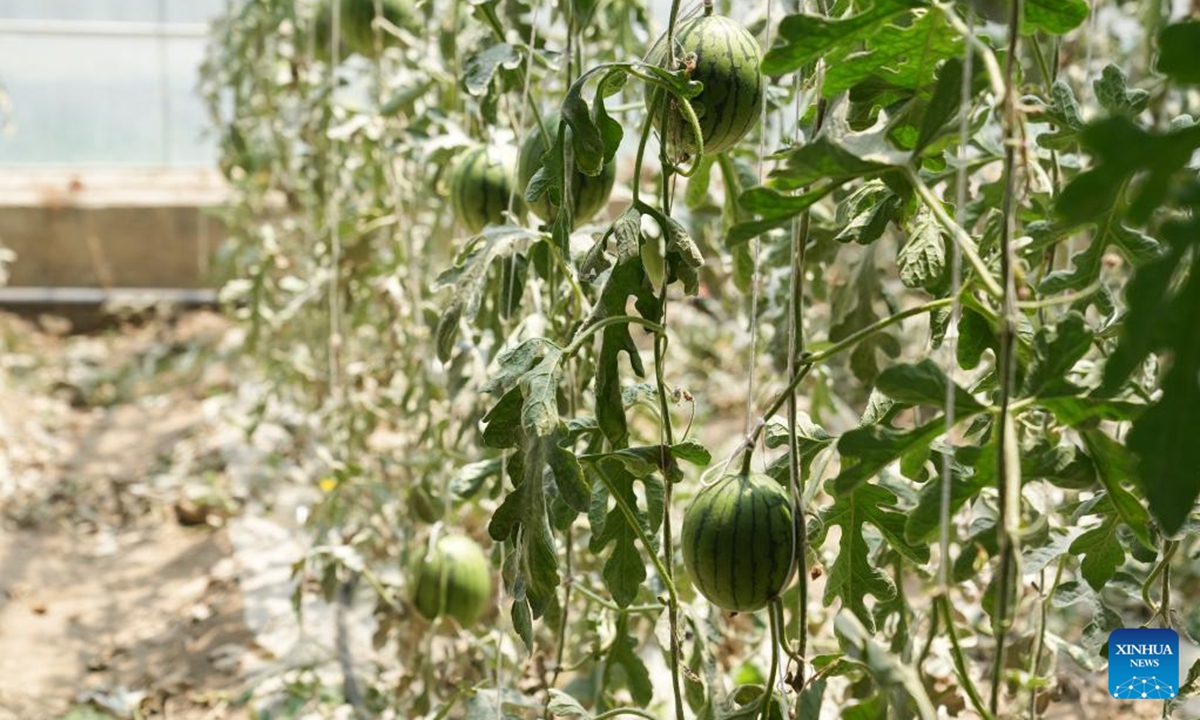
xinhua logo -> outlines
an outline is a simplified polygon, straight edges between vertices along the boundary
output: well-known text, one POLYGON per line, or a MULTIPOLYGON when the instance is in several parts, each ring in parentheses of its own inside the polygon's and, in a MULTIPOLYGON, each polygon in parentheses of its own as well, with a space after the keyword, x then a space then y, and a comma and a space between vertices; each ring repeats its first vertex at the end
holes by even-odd
POLYGON ((1176 631, 1169 629, 1121 629, 1113 631, 1109 636, 1108 651, 1109 667, 1108 671, 1109 691, 1113 698, 1131 700, 1165 700, 1174 698, 1178 688, 1179 677, 1179 639, 1176 631))

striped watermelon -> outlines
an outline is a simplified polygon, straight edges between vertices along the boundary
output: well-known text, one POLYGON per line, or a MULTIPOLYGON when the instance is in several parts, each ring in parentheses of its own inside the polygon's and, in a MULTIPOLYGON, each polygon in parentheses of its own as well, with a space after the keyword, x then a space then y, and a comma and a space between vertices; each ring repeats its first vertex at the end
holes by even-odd
MULTIPOLYGON (((676 58, 681 63, 692 66, 691 79, 703 83, 703 91, 690 101, 700 124, 705 154, 719 153, 733 146, 754 126, 761 116, 764 85, 759 67, 762 59, 761 50, 755 38, 741 25, 727 16, 707 15, 678 24, 676 35, 676 58)), ((697 149, 691 126, 679 110, 673 107, 669 111, 666 138, 677 157, 692 155, 697 149)), ((661 100, 652 98, 651 103, 656 128, 663 134, 661 100)), ((651 54, 661 66, 666 64, 665 40, 661 37, 651 54)), ((654 98, 663 98, 663 93, 657 92, 654 98)))
POLYGON ((460 535, 449 535, 439 539, 428 557, 419 558, 410 579, 412 601, 421 615, 430 620, 445 616, 453 617, 463 627, 471 627, 484 611, 491 597, 491 566, 480 548, 471 538, 460 535))
POLYGON ((523 213, 523 203, 519 196, 514 198, 514 173, 515 159, 511 150, 497 147, 486 147, 481 146, 470 150, 461 156, 451 172, 450 181, 450 191, 454 213, 459 222, 472 233, 479 233, 486 225, 504 223, 504 215, 512 198, 513 212, 519 216, 523 213))
MULTIPOLYGON (((615 162, 606 163, 598 176, 589 176, 576 170, 570 183, 574 201, 574 213, 576 225, 583 223, 605 207, 614 185, 616 176, 615 162)), ((519 186, 523 192, 534 175, 542 166, 542 158, 547 150, 547 141, 540 128, 535 125, 522 144, 519 163, 519 186)), ((547 222, 553 222, 558 212, 547 192, 530 206, 534 213, 547 222)), ((557 112, 543 117, 543 128, 552 136, 559 129, 560 117, 557 112)), ((570 142, 571 132, 569 127, 566 131, 567 142, 570 142)))
MULTIPOLYGON (((372 24, 376 16, 376 0, 338 0, 338 4, 341 51, 343 57, 356 52, 369 58, 375 55, 375 32, 372 24)), ((323 0, 317 7, 314 27, 316 48, 319 58, 329 60, 332 19, 332 0, 323 0)), ((416 13, 411 0, 380 0, 380 9, 385 20, 400 28, 413 29, 416 19, 416 13)), ((399 45, 399 39, 385 31, 380 31, 380 40, 383 48, 399 45)))
POLYGON ((725 476, 711 486, 701 491, 686 511, 682 529, 681 544, 685 566, 697 589, 712 603, 727 611, 746 612, 760 609, 782 593, 793 575, 794 524, 790 497, 783 487, 764 474, 733 474, 725 476))

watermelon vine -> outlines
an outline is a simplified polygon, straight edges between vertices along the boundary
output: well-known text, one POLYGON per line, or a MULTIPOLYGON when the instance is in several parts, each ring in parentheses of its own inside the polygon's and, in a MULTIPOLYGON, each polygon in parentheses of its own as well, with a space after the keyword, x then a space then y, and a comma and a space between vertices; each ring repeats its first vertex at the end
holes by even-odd
MULTIPOLYGON (((311 418, 293 433, 326 489, 311 518, 315 549, 296 574, 332 602, 362 590, 376 601, 376 642, 397 656, 362 674, 375 691, 350 702, 361 716, 654 718, 1041 717, 1061 698, 1060 680, 1100 674, 1111 629, 1153 623, 1196 638, 1200 620, 1179 598, 1194 591, 1199 467, 1194 407, 1200 406, 1200 280, 1196 20, 1172 15, 1159 3, 865 1, 647 6, 636 0, 335 0, 315 3, 264 0, 238 6, 214 31, 203 85, 224 147, 223 168, 233 188, 225 297, 272 381, 263 392, 263 415, 294 405, 311 418), (1097 17, 1134 11, 1156 19, 1137 53, 1102 45, 1097 17)), ((1165 712, 1180 708, 1197 687, 1195 668, 1165 712)))

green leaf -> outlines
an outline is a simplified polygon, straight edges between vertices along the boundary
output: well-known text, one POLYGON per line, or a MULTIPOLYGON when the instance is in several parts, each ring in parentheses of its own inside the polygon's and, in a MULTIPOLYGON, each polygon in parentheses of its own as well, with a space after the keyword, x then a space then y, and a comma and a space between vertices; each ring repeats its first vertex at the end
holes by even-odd
POLYGON ((806 67, 818 58, 825 58, 826 71, 823 96, 832 97, 870 78, 878 77, 895 88, 918 88, 932 83, 937 63, 948 58, 961 56, 961 38, 949 26, 942 14, 929 9, 913 12, 926 4, 916 0, 876 0, 856 14, 836 19, 804 14, 789 15, 780 23, 778 44, 765 54, 762 68, 767 75, 784 75, 806 67))
MULTIPOLYGON (((528 443, 524 455, 522 476, 519 483, 508 494, 493 515, 488 527, 490 537, 497 541, 513 540, 516 544, 515 551, 517 572, 513 587, 522 589, 533 618, 540 617, 553 599, 559 582, 556 547, 550 532, 544 475, 548 466, 546 454, 549 444, 542 439, 535 439, 528 443)), ((514 599, 518 603, 524 598, 514 592, 514 599)), ((514 604, 514 623, 517 620, 514 604)))
POLYGON ((444 362, 448 361, 452 353, 461 320, 473 321, 479 310, 483 297, 489 268, 496 261, 510 256, 526 248, 531 242, 540 239, 541 235, 516 226, 488 226, 482 233, 472 238, 458 254, 455 266, 441 274, 434 282, 434 289, 452 288, 452 294, 444 306, 436 331, 438 358, 444 362))
POLYGON ((671 453, 678 459, 703 467, 708 465, 712 462, 712 457, 710 451, 697 441, 685 441, 671 446, 671 453))
POLYGON ((937 65, 945 59, 963 57, 962 38, 950 25, 942 14, 931 9, 921 13, 912 13, 910 22, 902 24, 887 24, 874 34, 859 36, 857 48, 843 47, 842 52, 826 55, 826 73, 822 91, 824 97, 831 98, 869 79, 880 78, 894 88, 915 89, 922 88, 934 82, 937 65))
MULTIPOLYGON (((869 623, 860 623, 850 616, 839 614, 835 621, 835 632, 847 656, 860 662, 865 666, 878 686, 903 697, 910 709, 902 715, 906 717, 916 717, 922 720, 936 720, 938 714, 930 700, 922 680, 913 664, 900 656, 892 653, 873 637, 874 629, 869 623)), ((880 716, 873 714, 863 716, 864 720, 880 716)), ((886 697, 885 693, 879 693, 876 698, 886 697)))
POLYGON ((502 468, 502 462, 498 459, 490 459, 467 464, 461 467, 451 480, 450 485, 450 492, 463 499, 472 497, 478 493, 484 483, 489 477, 498 476, 502 468))
POLYGON ((570 441, 561 433, 546 440, 547 464, 554 476, 559 495, 570 508, 578 512, 586 512, 590 509, 591 490, 576 456, 569 447, 563 446, 570 441))
POLYGON ((909 229, 907 242, 901 247, 897 256, 897 264, 900 277, 905 286, 911 288, 922 288, 932 292, 946 283, 946 241, 940 227, 929 210, 922 207, 915 216, 909 229))
POLYGON ((1172 223, 1163 230, 1172 250, 1160 261, 1137 270, 1127 289, 1129 310, 1118 346, 1105 369, 1105 388, 1112 388, 1124 380, 1153 350, 1169 354, 1170 364, 1161 382, 1162 396, 1136 420, 1128 436, 1128 446, 1138 457, 1142 485, 1151 510, 1167 535, 1178 533, 1191 513, 1200 494, 1200 427, 1196 419, 1200 404, 1200 309, 1200 221, 1172 223))
POLYGON ((483 444, 488 447, 502 449, 517 447, 520 443, 521 416, 524 400, 519 387, 515 387, 504 394, 501 398, 482 418, 484 428, 482 436, 483 444))
MULTIPOLYGON (((601 172, 605 163, 612 159, 607 146, 607 134, 612 129, 598 127, 593 117, 591 108, 582 95, 586 79, 586 75, 573 83, 564 97, 561 109, 561 116, 571 129, 571 142, 574 152, 575 166, 583 173, 594 176, 601 172)), ((605 115, 607 122, 615 122, 605 115)), ((621 131, 618 124, 617 131, 621 131)))
POLYGON ((593 716, 574 698, 562 691, 552 688, 548 690, 550 699, 547 705, 547 709, 553 717, 583 718, 587 719, 593 716))
POLYGON ((1037 542, 1023 541, 1021 548, 1021 557, 1020 566, 1022 575, 1027 576, 1037 574, 1059 560, 1063 556, 1069 552, 1070 545, 1084 532, 1081 528, 1073 527, 1068 529, 1050 528, 1037 542))
POLYGON ((1145 174, 1138 185, 1138 192, 1129 208, 1129 216, 1136 224, 1145 221, 1165 200, 1175 174, 1184 167, 1200 144, 1200 124, 1178 128, 1166 133, 1150 133, 1125 117, 1113 117, 1088 125, 1081 134, 1082 145, 1099 161, 1094 167, 1076 176, 1062 191, 1056 201, 1056 210, 1072 225, 1094 222, 1103 217, 1112 216, 1124 190, 1135 174, 1145 174))
POLYGON ((1023 396, 1035 396, 1044 392, 1055 394, 1071 394, 1076 388, 1069 387, 1065 379, 1078 361, 1087 353, 1094 339, 1094 335, 1086 325, 1083 316, 1077 312, 1072 311, 1060 319, 1057 323, 1040 328, 1036 334, 1032 345, 1033 357, 1025 376, 1022 391, 1023 396), (1055 392, 1056 389, 1065 389, 1066 393, 1055 392))
MULTIPOLYGON (((597 420, 602 431, 614 447, 621 447, 627 444, 628 432, 621 390, 619 359, 620 353, 625 353, 635 374, 641 378, 645 372, 638 348, 631 335, 628 324, 622 323, 608 326, 603 331, 599 356, 597 360, 595 388, 597 420)), ((633 295, 643 301, 638 307, 655 307, 655 300, 639 260, 630 260, 616 264, 601 292, 596 320, 625 314, 628 298, 633 295)))
POLYGON ((514 47, 506 43, 495 43, 469 56, 463 66, 463 84, 468 93, 476 98, 486 94, 495 76, 500 69, 512 70, 520 66, 521 56, 514 47))
MULTIPOLYGON (((602 575, 615 603, 622 607, 632 604, 646 579, 645 560, 638 550, 639 528, 646 537, 653 539, 663 517, 663 488, 661 480, 653 475, 658 465, 634 454, 621 455, 612 453, 585 460, 585 469, 593 478, 593 493, 589 515, 593 534, 588 546, 592 553, 599 554, 612 543, 613 548, 604 564, 602 575), (642 481, 647 504, 646 510, 640 509, 634 486, 637 481, 642 481)), ((656 548, 650 547, 646 552, 654 552, 656 548)))
POLYGON ((1200 21, 1194 20, 1168 25, 1159 36, 1159 51, 1156 69, 1178 82, 1191 84, 1200 83, 1200 21))
POLYGON ((881 237, 887 226, 897 215, 901 201, 882 180, 872 179, 862 184, 836 205, 836 226, 842 228, 833 239, 843 243, 853 242, 864 245, 870 244, 881 237))
POLYGON ((653 698, 653 686, 648 669, 638 654, 638 642, 627 634, 625 627, 627 620, 623 619, 618 624, 618 637, 613 643, 605 670, 605 682, 619 687, 623 686, 627 688, 634 703, 640 707, 646 707, 653 698))
POLYGON ((773 76, 785 75, 805 67, 823 56, 845 54, 859 47, 862 39, 876 32, 888 21, 901 14, 924 4, 918 0, 875 0, 856 14, 838 20, 819 15, 796 14, 785 17, 779 24, 779 36, 776 46, 767 52, 762 63, 763 73, 773 76))
POLYGON ((1066 395, 1061 397, 1039 398, 1037 402, 1039 406, 1052 412, 1058 421, 1073 428, 1094 428, 1100 420, 1117 421, 1124 421, 1136 418, 1146 409, 1144 405, 1089 396, 1076 396, 1066 395))
POLYGON ((909 161, 909 153, 895 147, 888 141, 886 128, 881 125, 863 132, 852 132, 848 118, 846 104, 841 103, 831 111, 820 134, 807 143, 778 154, 779 164, 770 174, 770 187, 758 187, 747 190, 739 198, 741 209, 758 214, 759 220, 738 222, 729 231, 727 245, 734 247, 761 233, 784 226, 838 186, 855 179, 890 173, 899 187, 906 185, 900 170, 909 161), (801 194, 792 195, 786 191, 805 190, 801 194))
POLYGON ((1126 483, 1137 487, 1140 483, 1135 459, 1125 447, 1110 438, 1099 430, 1087 430, 1080 434, 1095 464, 1099 478, 1106 488, 1108 497, 1120 519, 1146 548, 1153 550, 1155 546, 1149 535, 1150 517, 1140 501, 1125 488, 1126 483))
POLYGON ((1116 516, 1109 516, 1097 527, 1087 531, 1074 540, 1070 546, 1070 553, 1083 556, 1080 570, 1084 578, 1091 587, 1098 591, 1104 587, 1124 562, 1125 553, 1116 532, 1118 524, 1116 516))
POLYGON ((640 211, 631 206, 622 213, 613 223, 612 232, 616 247, 616 254, 618 263, 637 258, 642 244, 641 217, 640 211))
MULTIPOLYGON (((910 542, 917 543, 927 541, 940 529, 942 486, 943 478, 939 475, 932 480, 921 486, 916 507, 906 515, 905 536, 910 542)), ((956 463, 951 472, 951 501, 950 508, 952 514, 969 501, 978 496, 982 489, 990 484, 988 478, 982 474, 969 472, 962 466, 956 463)), ((994 456, 994 443, 990 453, 983 453, 984 457, 994 456)))
POLYGON ((863 525, 868 522, 877 529, 891 548, 913 563, 922 564, 928 561, 929 551, 926 546, 910 543, 903 532, 907 516, 896 508, 897 498, 891 491, 877 485, 863 484, 848 493, 837 495, 834 504, 821 514, 821 531, 814 541, 818 546, 822 543, 830 527, 839 526, 841 530, 837 554, 828 576, 823 601, 827 607, 835 599, 841 599, 844 608, 848 610, 873 632, 875 627, 873 616, 865 604, 865 596, 870 595, 880 602, 892 599, 896 590, 891 580, 872 562, 870 548, 863 534, 863 525))
MULTIPOLYGON (((947 392, 951 381, 934 361, 927 359, 915 365, 896 365, 883 370, 876 381, 876 387, 890 397, 902 403, 913 405, 926 405, 946 409, 947 392)), ((958 420, 964 420, 983 410, 984 406, 977 401, 969 392, 960 386, 955 385, 954 389, 956 416, 958 420)))
MULTIPOLYGON (((858 331, 882 319, 874 304, 876 300, 884 295, 882 283, 875 266, 873 254, 869 250, 859 252, 848 261, 845 274, 839 277, 831 292, 829 341, 835 343, 845 339, 858 331)), ((901 348, 894 334, 884 331, 873 334, 858 343, 850 355, 850 366, 855 375, 864 382, 872 382, 879 372, 876 355, 876 351, 882 351, 889 359, 898 356, 901 348)), ((854 247, 841 249, 843 253, 854 247)))
POLYGON ((1039 480, 1046 480, 1059 487, 1081 490, 1091 488, 1097 481, 1096 468, 1090 457, 1076 446, 1069 443, 1052 446, 1048 443, 1041 443, 1030 449, 1023 450, 1021 457, 1021 468, 1022 476, 1026 481, 1039 480))
MULTIPOLYGON (((1080 252, 1071 257, 1073 268, 1053 271, 1040 283, 1039 292, 1047 296, 1071 290, 1082 290, 1096 282, 1101 273, 1104 254, 1109 247, 1116 248, 1134 267, 1158 256, 1160 246, 1153 238, 1122 225, 1119 218, 1120 208, 1116 198, 1112 198, 1105 214, 1095 223, 1093 235, 1088 245, 1080 252)), ((1075 233, 1082 228, 1077 228, 1062 235, 1075 233)))
POLYGON ((560 423, 557 406, 557 393, 562 374, 562 351, 556 348, 549 348, 540 363, 523 375, 520 382, 524 403, 521 420, 522 430, 531 438, 547 437, 557 429, 560 423))
POLYGON ((1081 25, 1088 16, 1089 10, 1087 0, 1026 0, 1022 22, 1022 33, 1032 34, 1036 29, 1055 35, 1063 35, 1081 25))
MULTIPOLYGON (((833 443, 836 439, 827 433, 822 427, 816 424, 806 412, 798 411, 797 416, 795 440, 798 446, 802 478, 808 476, 811 465, 819 452, 833 443)), ((766 426, 765 434, 767 448, 777 448, 786 446, 789 438, 789 431, 787 425, 778 419, 772 419, 766 426)), ((784 453, 774 460, 767 470, 767 474, 785 486, 790 483, 790 460, 788 454, 784 453)))
POLYGON ((1128 89, 1126 76, 1120 68, 1110 63, 1103 69, 1101 77, 1095 80, 1093 84, 1097 99, 1104 108, 1112 115, 1135 116, 1143 111, 1149 103, 1150 95, 1147 91, 1139 89, 1128 89))
POLYGON ((940 416, 911 430, 898 430, 878 425, 860 427, 843 434, 837 445, 842 461, 841 473, 831 482, 835 493, 843 494, 851 492, 865 481, 877 475, 890 464, 907 454, 924 448, 944 431, 945 420, 940 416))
POLYGON ((1030 104, 1042 107, 1032 117, 1037 120, 1053 123, 1057 127, 1053 131, 1040 134, 1037 138, 1037 144, 1048 149, 1063 150, 1071 148, 1079 142, 1079 136, 1085 125, 1079 104, 1070 85, 1059 79, 1052 84, 1050 91, 1051 102, 1048 106, 1039 99, 1035 98, 1025 100, 1030 104))
POLYGON ((764 187, 755 187, 743 192, 738 201, 743 210, 756 213, 761 217, 757 220, 747 220, 736 223, 729 230, 726 241, 727 246, 732 250, 744 247, 749 240, 763 233, 789 225, 795 217, 802 213, 833 190, 835 186, 830 186, 797 195, 793 195, 764 187))
POLYGON ((532 338, 502 353, 496 360, 497 368, 481 388, 482 393, 501 396, 518 385, 522 377, 539 362, 547 348, 547 342, 541 338, 532 338))
POLYGON ((933 141, 941 135, 947 125, 956 118, 960 109, 963 77, 963 64, 959 58, 952 58, 944 62, 938 73, 936 86, 933 95, 922 116, 919 134, 913 152, 914 157, 920 156, 933 141))
POLYGON ((983 352, 988 349, 998 352, 998 342, 991 326, 986 318, 974 310, 964 307, 959 323, 959 341, 956 353, 956 358, 960 366, 965 369, 975 369, 981 361, 983 352))

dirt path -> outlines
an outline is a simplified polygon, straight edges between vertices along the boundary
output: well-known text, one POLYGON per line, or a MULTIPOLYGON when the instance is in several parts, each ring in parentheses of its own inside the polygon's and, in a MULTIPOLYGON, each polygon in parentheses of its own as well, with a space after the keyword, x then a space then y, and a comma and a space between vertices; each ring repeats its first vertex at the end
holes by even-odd
POLYGON ((167 358, 219 329, 209 321, 172 331, 168 340, 150 330, 98 341, 58 339, 6 318, 8 381, 0 387, 0 696, 0 719, 36 720, 60 718, 87 705, 93 714, 78 717, 129 717, 135 711, 171 718, 242 717, 227 705, 242 690, 241 659, 254 642, 243 621, 243 607, 227 532, 190 497, 189 486, 160 481, 178 445, 201 427, 203 385, 187 374, 161 376, 156 368, 146 373, 147 358, 167 358))

